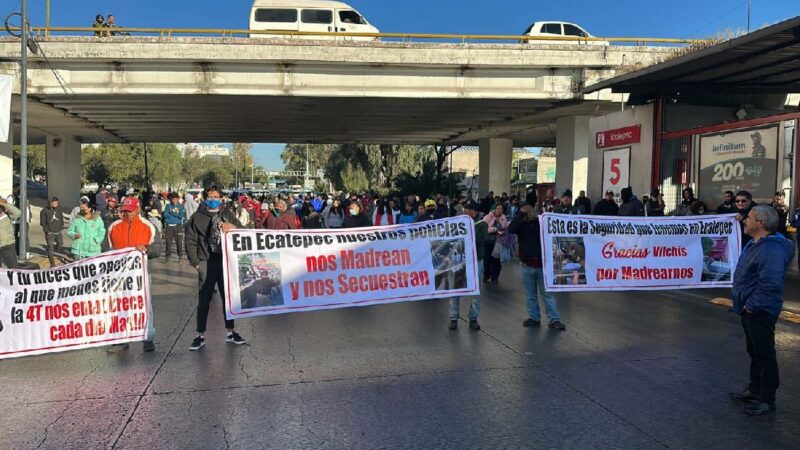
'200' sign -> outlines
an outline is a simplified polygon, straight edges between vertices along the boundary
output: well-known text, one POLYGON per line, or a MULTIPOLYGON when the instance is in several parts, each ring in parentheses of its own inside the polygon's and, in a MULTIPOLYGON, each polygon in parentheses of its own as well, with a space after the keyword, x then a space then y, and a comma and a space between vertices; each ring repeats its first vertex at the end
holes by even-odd
POLYGON ((735 163, 719 163, 713 166, 713 173, 712 181, 714 182, 729 181, 735 177, 738 178, 743 176, 745 169, 744 163, 740 161, 735 163))

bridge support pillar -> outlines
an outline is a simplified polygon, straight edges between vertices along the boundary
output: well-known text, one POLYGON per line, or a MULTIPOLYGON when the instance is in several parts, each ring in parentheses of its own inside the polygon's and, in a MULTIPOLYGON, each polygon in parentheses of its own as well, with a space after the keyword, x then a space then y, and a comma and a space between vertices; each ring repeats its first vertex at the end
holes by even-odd
POLYGON ((589 116, 572 116, 570 117, 562 117, 557 119, 556 143, 557 148, 556 159, 556 189, 555 196, 560 197, 566 189, 572 189, 573 197, 577 197, 579 191, 587 189, 588 181, 588 160, 590 143, 589 138, 589 116))
POLYGON ((48 199, 54 196, 59 198, 60 204, 64 209, 69 210, 78 204, 81 193, 81 144, 71 137, 48 135, 46 143, 46 160, 48 199))
POLYGON ((511 166, 512 162, 513 140, 501 138, 488 138, 479 140, 479 197, 484 197, 491 191, 498 196, 503 192, 510 192, 511 166))
POLYGON ((13 133, 14 129, 13 120, 10 120, 8 135, 8 142, 0 142, 0 197, 5 199, 12 194, 14 169, 13 164, 13 148, 14 138, 13 133))

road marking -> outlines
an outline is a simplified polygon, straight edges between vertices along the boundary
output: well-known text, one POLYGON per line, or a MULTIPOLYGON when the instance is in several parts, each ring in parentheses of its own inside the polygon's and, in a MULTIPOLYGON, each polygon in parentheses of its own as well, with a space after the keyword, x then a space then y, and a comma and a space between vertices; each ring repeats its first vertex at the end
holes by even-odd
MULTIPOLYGON (((784 310, 780 313, 780 319, 782 319, 794 323, 800 324, 800 314, 784 310)), ((728 308, 732 307, 732 300, 727 298, 718 297, 711 300, 708 302, 721 306, 728 307, 728 308)))

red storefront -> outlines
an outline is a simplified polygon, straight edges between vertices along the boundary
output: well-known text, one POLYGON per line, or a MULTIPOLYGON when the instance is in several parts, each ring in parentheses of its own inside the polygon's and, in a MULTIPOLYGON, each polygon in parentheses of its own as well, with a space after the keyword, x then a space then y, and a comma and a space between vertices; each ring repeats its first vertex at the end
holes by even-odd
MULTIPOLYGON (((748 190, 758 203, 769 203, 776 191, 785 191, 787 203, 800 206, 800 186, 798 182, 798 157, 800 112, 800 65, 800 16, 758 31, 590 86, 586 94, 606 89, 630 95, 627 104, 635 108, 651 107, 652 120, 641 133, 652 133, 652 156, 649 167, 650 187, 659 189, 664 196, 668 211, 679 203, 682 188, 692 187, 700 200, 713 210, 722 201, 724 191, 748 190)), ((640 191, 644 187, 646 180, 639 180, 640 191)))

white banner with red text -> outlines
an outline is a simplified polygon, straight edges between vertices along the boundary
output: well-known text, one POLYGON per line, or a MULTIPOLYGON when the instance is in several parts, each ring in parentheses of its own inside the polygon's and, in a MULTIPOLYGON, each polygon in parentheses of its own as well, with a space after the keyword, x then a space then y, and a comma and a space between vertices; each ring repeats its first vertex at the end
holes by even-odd
POLYGON ((733 215, 666 217, 608 217, 549 214, 540 216, 545 285, 548 291, 652 290, 731 287, 733 275, 739 256, 741 244, 740 224, 733 215))
POLYGON ((147 281, 146 257, 140 252, 131 249, 116 251, 45 270, 24 270, 8 269, 0 270, 0 359, 125 343, 144 340, 148 321, 149 287, 147 281))
POLYGON ((404 225, 332 230, 259 230, 245 229, 226 232, 223 256, 226 291, 226 311, 229 319, 254 316, 350 307, 449 297, 479 295, 473 221, 467 215, 454 218, 404 225))

